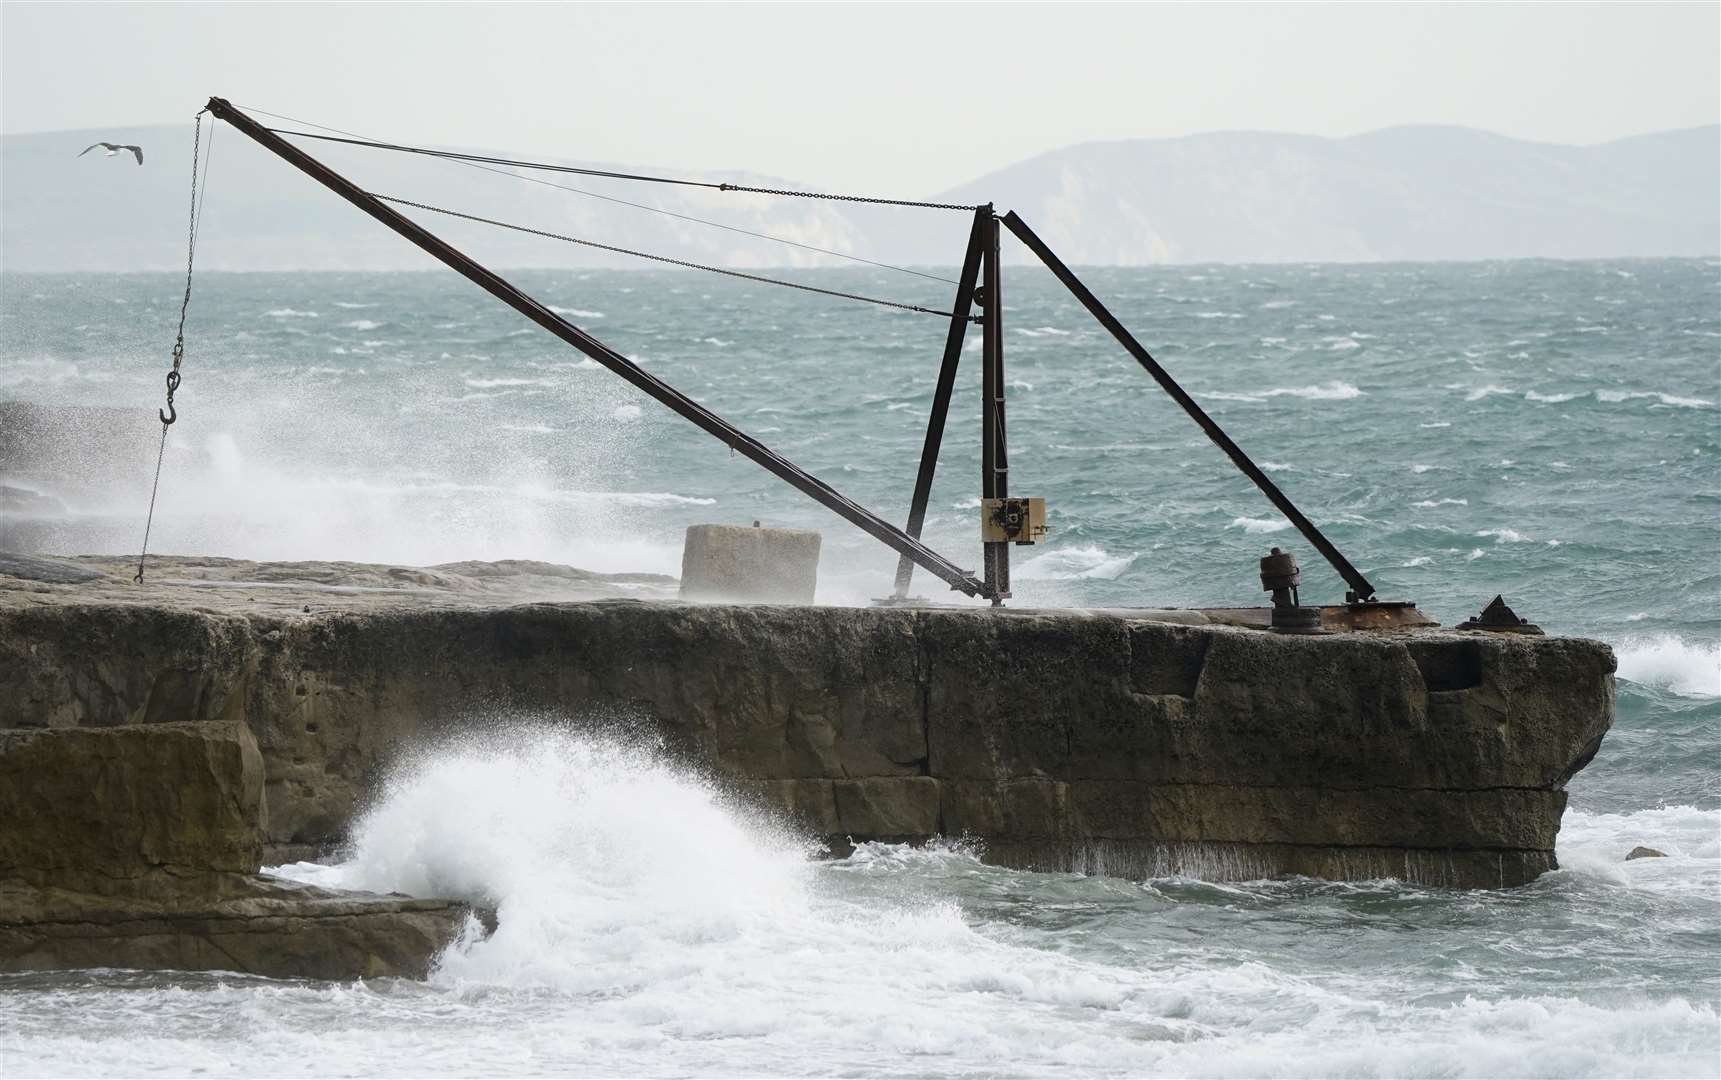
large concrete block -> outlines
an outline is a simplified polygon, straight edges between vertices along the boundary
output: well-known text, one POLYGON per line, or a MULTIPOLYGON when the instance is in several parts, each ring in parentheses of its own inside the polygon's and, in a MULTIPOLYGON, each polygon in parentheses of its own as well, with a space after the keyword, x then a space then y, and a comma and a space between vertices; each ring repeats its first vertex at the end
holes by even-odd
POLYGON ((686 530, 680 590, 682 599, 741 602, 808 604, 814 599, 821 539, 816 531, 718 525, 693 525, 686 530))

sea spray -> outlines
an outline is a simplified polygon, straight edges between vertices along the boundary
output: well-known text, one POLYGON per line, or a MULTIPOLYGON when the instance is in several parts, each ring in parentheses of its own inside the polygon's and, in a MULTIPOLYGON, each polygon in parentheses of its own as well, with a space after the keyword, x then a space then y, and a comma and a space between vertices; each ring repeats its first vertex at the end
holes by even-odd
MULTIPOLYGON (((1498 592, 1551 633, 1607 637, 1620 655, 1619 722, 1572 787, 1554 872, 1519 890, 1467 893, 1380 883, 1138 881, 1005 871, 953 849, 872 848, 841 861, 795 860, 796 840, 743 830, 789 878, 770 919, 722 908, 704 925, 663 900, 614 932, 640 942, 640 965, 606 960, 589 921, 557 913, 558 894, 490 861, 459 818, 482 801, 454 785, 418 849, 446 881, 459 876, 432 856, 443 836, 492 903, 540 901, 542 937, 468 942, 432 983, 317 984, 119 971, 0 977, 0 1060, 9 1074, 1065 1075, 1715 1076, 1721 1056, 1714 957, 1721 954, 1721 775, 1717 771, 1715 508, 1719 261, 1275 267, 1266 294, 1232 275, 1170 267, 1094 271, 1093 285, 1253 457, 1296 466, 1274 478, 1382 588, 1453 625, 1498 592), (1556 315, 1604 306, 1633 312, 1632 336, 1566 333, 1556 315), (1366 347, 1332 352, 1318 312, 1373 335, 1366 347), (655 921, 723 932, 691 943, 657 934, 655 921), (1475 536, 1510 524, 1534 543, 1475 536), (1265 295, 1296 305, 1253 317, 1265 295), (1624 863, 1638 844, 1669 855, 1624 863)), ((560 348, 446 274, 216 274, 203 295, 192 359, 206 358, 171 436, 156 526, 163 551, 236 557, 423 563, 529 557, 598 570, 676 570, 686 524, 755 520, 825 531, 820 598, 866 603, 888 585, 898 557, 692 429, 646 410, 633 425, 613 420, 637 396, 593 361, 560 348), (550 379, 480 390, 463 379, 550 379), (387 328, 348 327, 350 306, 387 328), (320 317, 263 316, 287 305, 320 317)), ((1007 284, 1011 328, 1068 327, 1069 337, 1011 335, 1005 364, 1036 391, 1010 395, 1012 492, 1049 497, 1054 530, 1043 547, 1014 549, 1016 606, 1253 603, 1255 559, 1295 532, 1252 533, 1237 515, 1273 521, 1262 499, 1100 331, 1071 319, 1068 295, 1045 274, 1007 284), (1046 578, 1020 573, 1036 555, 1091 548, 1046 578), (1126 573, 1085 573, 1140 552, 1126 573)), ((528 273, 534 292, 593 313, 616 346, 889 519, 901 521, 924 439, 925 411, 865 403, 929 401, 945 327, 715 284, 707 296, 650 272, 528 273)), ((147 387, 174 285, 169 275, 7 275, 8 318, 0 321, 0 398, 136 410, 151 431, 159 387, 147 387)), ((94 429, 67 422, 66 452, 1 480, 64 504, 60 521, 0 513, 0 546, 63 554, 130 549, 147 500, 154 446, 100 455, 94 429)), ((959 383, 924 536, 952 558, 977 552, 975 384, 959 383)), ((1305 597, 1338 598, 1343 584, 1309 555, 1305 597)), ((524 804, 498 828, 516 841, 543 834, 524 804)), ((869 272, 817 271, 823 281, 867 292, 869 272)), ((518 861, 560 881, 585 879, 542 856, 518 861)), ((695 904, 707 871, 663 890, 695 904)), ((607 894, 570 888, 559 899, 595 910, 607 894)), ((950 599, 918 573, 914 593, 950 599)))
POLYGON ((1619 667, 1619 677, 1646 685, 1664 688, 1681 695, 1695 697, 1721 697, 1721 644, 1692 642, 1673 634, 1630 637, 1615 646, 1619 667))

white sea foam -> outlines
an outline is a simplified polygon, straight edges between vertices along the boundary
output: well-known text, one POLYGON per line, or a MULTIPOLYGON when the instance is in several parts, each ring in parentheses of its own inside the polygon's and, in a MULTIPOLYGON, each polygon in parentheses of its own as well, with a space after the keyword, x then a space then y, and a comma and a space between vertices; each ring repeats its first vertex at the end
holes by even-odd
POLYGON ((1646 399, 1656 399, 1661 405, 1673 407, 1699 408, 1713 406, 1713 400, 1651 391, 1632 391, 1596 390, 1595 395, 1600 402, 1613 404, 1646 399))
POLYGON ((1433 508, 1452 505, 1459 506, 1468 506, 1468 500, 1464 498, 1454 498, 1444 497, 1437 500, 1422 500, 1411 504, 1416 508, 1433 508))
POLYGON ((1583 392, 1576 392, 1545 394, 1533 390, 1525 393, 1525 399, 1533 402, 1546 403, 1565 403, 1584 396, 1583 392))
POLYGON ((606 318, 604 312, 570 307, 561 307, 554 305, 547 305, 552 312, 571 318, 597 319, 606 318))
POLYGON ((1405 568, 1409 568, 1430 565, 1434 562, 1433 558, 1429 556, 1416 556, 1400 565, 1405 568))
MULTIPOLYGON (((429 986, 406 994, 359 987, 238 989, 248 1064, 257 1072, 376 1072, 402 1052, 457 1072, 512 1072, 527 1062, 549 1072, 728 1074, 865 1072, 1090 1076, 1699 1076, 1712 1067, 1718 1028, 1713 1004, 1583 989, 1512 997, 1473 980, 1459 962, 1427 999, 1394 981, 1255 957, 1242 939, 1228 963, 1195 948, 1137 962, 1107 963, 1027 942, 1025 927, 981 923, 948 899, 916 899, 916 884, 999 876, 960 845, 861 845, 848 860, 820 866, 793 835, 632 742, 571 734, 567 727, 511 729, 501 722, 498 734, 425 752, 386 782, 383 796, 356 826, 349 861, 332 868, 299 863, 276 871, 320 885, 460 896, 496 908, 499 928, 487 938, 475 926, 443 954, 429 986)), ((1619 815, 1568 811, 1558 840, 1561 877, 1585 888, 1685 895, 1720 856, 1721 813, 1678 807, 1619 815), (1669 858, 1623 862, 1635 844, 1656 846, 1669 858)), ((84 1056, 119 1053, 134 1070, 172 1060, 180 1069, 214 1059, 205 1040, 224 1038, 205 1022, 184 1042, 80 1043, 84 1056)), ((1241 940, 1243 915, 1297 918, 1274 884, 1202 887, 1223 898, 1241 940)), ((1125 903, 1143 894, 1142 885, 998 877, 995 888, 1115 889, 1125 903)), ((1433 899, 1420 895, 1393 909, 1407 929, 1433 899)), ((13 1057, 22 1073, 47 1062, 47 1041, 13 1057)), ((1464 900, 1471 922, 1497 901, 1485 895, 1464 900)), ((1209 905, 1177 903, 1167 914, 1193 921, 1209 905)), ((1350 916, 1348 933, 1368 935, 1366 921, 1350 916)), ((193 1020, 221 1006, 205 998, 193 1020)), ((1513 940, 1527 964, 1541 957, 1513 940)))
POLYGON ((1487 553, 1481 548, 1473 548, 1466 557, 1466 561, 1474 561, 1484 557, 1487 553))
POLYGON ((633 404, 623 404, 615 408, 612 413, 612 417, 619 422, 628 423, 636 422, 642 418, 642 410, 640 406, 633 404))
POLYGON ((318 311, 299 310, 288 307, 283 308, 273 309, 266 312, 266 316, 277 318, 320 318, 318 311))
POLYGON ((1420 423, 1418 428, 1429 429, 1434 429, 1449 428, 1452 426, 1451 422, 1441 421, 1436 422, 1420 423))
POLYGON ((1227 401, 1260 402, 1269 398, 1288 396, 1311 400, 1348 400, 1363 396, 1364 392, 1352 385, 1341 381, 1334 381, 1322 385, 1276 388, 1253 394, 1223 391, 1204 391, 1201 396, 1209 399, 1227 401))
POLYGON ((1640 684, 1662 688, 1684 696, 1701 697, 1721 697, 1721 643, 1691 642, 1671 633, 1652 636, 1632 637, 1614 644, 1620 677, 1640 684))
POLYGON ((368 303, 339 301, 335 301, 334 306, 350 310, 368 309, 378 307, 379 303, 368 303))
POLYGON ((1517 543, 1531 541, 1533 538, 1509 528, 1478 530, 1475 535, 1479 537, 1493 537, 1496 543, 1517 543))
POLYGON ((494 378, 464 378, 463 383, 473 389, 488 389, 522 387, 548 387, 556 385, 553 380, 542 378, 498 377, 494 378))
POLYGON ((1507 387, 1490 384, 1482 387, 1471 388, 1465 395, 1465 400, 1471 402, 1479 401, 1490 396, 1508 396, 1513 395, 1517 392, 1507 387))
POLYGON ((1115 557, 1098 546, 1088 545, 1045 552, 1021 564, 1013 573, 1015 577, 1032 581, 1036 580, 1115 579, 1123 574, 1137 558, 1136 553, 1115 557))
POLYGON ((1340 381, 1332 381, 1325 384, 1286 388, 1277 388, 1263 392, 1265 397, 1291 396, 1311 400, 1348 400, 1363 396, 1364 392, 1353 385, 1340 381))
POLYGON ((1227 528, 1240 529, 1249 534, 1267 534, 1279 532, 1290 528, 1290 522, 1282 518, 1256 518, 1239 516, 1230 522, 1227 528))

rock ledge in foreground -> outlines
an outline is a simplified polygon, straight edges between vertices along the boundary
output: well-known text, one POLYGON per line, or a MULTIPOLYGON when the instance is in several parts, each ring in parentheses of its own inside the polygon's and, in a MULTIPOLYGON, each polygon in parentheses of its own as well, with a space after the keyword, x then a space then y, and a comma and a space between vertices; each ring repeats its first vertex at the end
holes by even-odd
POLYGON ((0 972, 94 967, 235 971, 258 975, 345 980, 373 976, 421 977, 466 922, 466 908, 450 901, 330 891, 254 874, 262 847, 263 760, 246 726, 215 722, 0 731, 0 972))

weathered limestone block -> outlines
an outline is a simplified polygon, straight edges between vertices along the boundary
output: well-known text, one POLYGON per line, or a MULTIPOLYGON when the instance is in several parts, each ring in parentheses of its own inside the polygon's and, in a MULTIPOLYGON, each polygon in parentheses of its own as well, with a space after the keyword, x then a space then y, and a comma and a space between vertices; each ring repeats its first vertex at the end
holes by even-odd
POLYGON ((920 774, 927 756, 913 612, 882 612, 874 619, 828 619, 778 607, 687 607, 620 600, 484 611, 446 611, 300 620, 260 626, 259 661, 245 706, 268 757, 271 839, 278 844, 313 844, 338 838, 370 782, 411 737, 474 725, 508 713, 578 720, 585 728, 652 729, 678 754, 734 778, 793 779, 920 774))
POLYGON ((420 975, 466 922, 466 909, 454 902, 329 892, 256 875, 263 846, 264 761, 251 731, 237 723, 162 723, 113 727, 0 729, 0 972, 99 966, 236 970, 266 975, 349 979, 369 975, 420 975))
POLYGON ((1072 840, 1075 835, 1067 782, 1039 779, 993 781, 950 780, 941 782, 941 811, 945 833, 952 836, 1007 837, 1015 841, 1048 842, 1072 840))
POLYGON ((220 876, 255 872, 262 854, 263 762, 254 738, 242 724, 174 724, 109 728, 0 730, 0 878, 99 894, 140 896, 179 895, 194 889, 214 895, 220 876))
POLYGON ((817 531, 719 525, 694 525, 686 528, 680 588, 682 599, 742 603, 812 604, 814 597, 821 537, 817 531))
POLYGON ((239 720, 251 634, 247 619, 129 605, 32 606, 8 612, 0 635, 0 728, 102 726, 196 720, 239 720))
POLYGON ((832 782, 840 831, 857 840, 878 839, 896 840, 929 838, 939 834, 940 784, 930 777, 878 777, 855 780, 841 780, 832 782))
POLYGON ((833 781, 818 779, 804 780, 753 780, 736 782, 735 787, 749 802, 781 816, 812 837, 833 838, 842 836, 842 826, 838 814, 833 781))
POLYGON ((223 891, 234 894, 216 901, 147 904, 80 897, 44 904, 41 893, 0 885, 0 971, 58 970, 93 967, 237 971, 274 977, 343 980, 374 977, 423 978, 442 949, 460 933, 470 915, 467 906, 452 901, 329 891, 275 879, 255 876, 229 883, 223 891))
POLYGON ((864 839, 972 835, 997 860, 1048 868, 1207 866, 1226 874, 1417 875, 1433 883, 1521 882, 1549 867, 1567 779, 1591 758, 1612 720, 1614 659, 1605 645, 1576 639, 1421 630, 1300 637, 1126 613, 700 605, 607 600, 500 608, 395 607, 359 612, 233 616, 152 607, 0 607, 0 702, 31 698, 0 724, 113 724, 166 711, 149 703, 156 694, 202 720, 244 715, 266 760, 270 850, 303 852, 336 843, 382 769, 414 739, 526 717, 659 739, 669 752, 781 809, 815 837, 864 839), (124 627, 93 651, 81 642, 107 618, 124 627))

